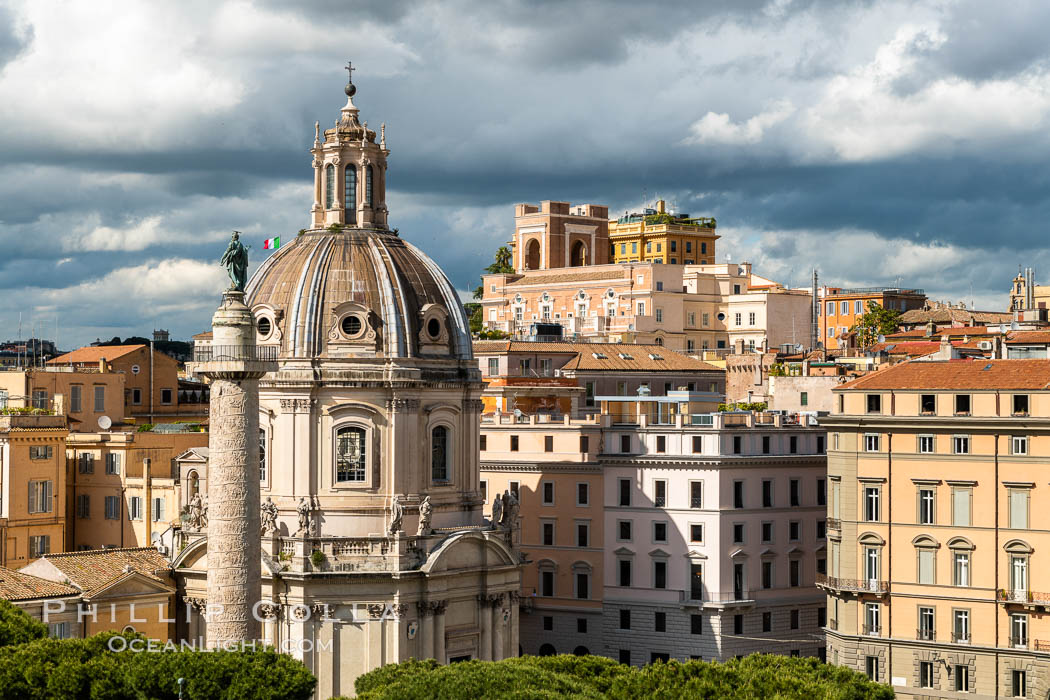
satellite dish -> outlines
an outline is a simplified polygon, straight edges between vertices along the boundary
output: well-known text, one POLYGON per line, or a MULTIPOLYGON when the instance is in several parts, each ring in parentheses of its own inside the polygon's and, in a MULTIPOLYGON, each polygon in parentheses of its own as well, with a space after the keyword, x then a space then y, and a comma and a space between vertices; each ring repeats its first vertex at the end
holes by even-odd
POLYGON ((107 415, 103 415, 98 418, 97 422, 100 429, 104 430, 108 430, 112 425, 112 421, 107 415))

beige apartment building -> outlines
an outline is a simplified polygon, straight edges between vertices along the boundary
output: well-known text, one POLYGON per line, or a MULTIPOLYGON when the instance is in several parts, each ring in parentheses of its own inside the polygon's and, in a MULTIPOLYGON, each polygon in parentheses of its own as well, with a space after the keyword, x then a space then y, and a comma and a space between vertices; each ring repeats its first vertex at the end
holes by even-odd
POLYGON ((67 414, 71 431, 99 429, 99 420, 105 418, 112 424, 122 423, 125 415, 124 406, 125 374, 99 370, 98 365, 91 367, 63 367, 53 366, 33 369, 0 371, 0 408, 37 408, 67 414))
POLYGON ((1046 698, 1050 689, 1050 591, 1050 525, 1050 487, 1043 471, 1050 452, 1050 360, 982 360, 912 361, 874 372, 835 389, 835 413, 821 422, 829 431, 828 475, 830 557, 828 575, 817 580, 828 591, 828 659, 893 685, 899 697, 975 698, 1019 697, 1046 698))

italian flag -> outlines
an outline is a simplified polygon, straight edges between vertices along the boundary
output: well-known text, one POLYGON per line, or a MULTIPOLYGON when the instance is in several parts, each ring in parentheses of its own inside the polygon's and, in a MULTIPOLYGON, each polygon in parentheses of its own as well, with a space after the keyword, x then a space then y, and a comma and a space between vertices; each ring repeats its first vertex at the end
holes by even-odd
POLYGON ((280 247, 280 237, 273 238, 264 240, 264 249, 276 249, 280 247))

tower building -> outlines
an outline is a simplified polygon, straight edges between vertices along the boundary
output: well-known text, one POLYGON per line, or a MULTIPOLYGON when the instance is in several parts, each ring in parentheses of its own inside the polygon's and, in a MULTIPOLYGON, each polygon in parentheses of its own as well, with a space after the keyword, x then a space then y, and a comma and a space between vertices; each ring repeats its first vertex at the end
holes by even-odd
MULTIPOLYGON (((255 325, 256 355, 276 358, 276 369, 259 378, 258 425, 248 426, 258 446, 262 600, 257 607, 264 639, 303 660, 319 680, 318 697, 352 693, 355 677, 379 666, 412 658, 497 660, 516 654, 520 556, 514 546, 517 507, 512 497, 500 503, 494 523, 486 519, 479 477, 479 435, 482 383, 472 351, 466 314, 451 282, 427 255, 389 228, 385 194, 387 148, 384 128, 369 130, 352 101, 357 88, 346 85, 347 102, 333 128, 316 131, 311 153, 316 176, 310 227, 266 259, 245 287, 245 303, 255 325)), ((191 610, 183 635, 194 639, 206 634, 208 535, 189 534, 175 562, 183 604, 191 610)))

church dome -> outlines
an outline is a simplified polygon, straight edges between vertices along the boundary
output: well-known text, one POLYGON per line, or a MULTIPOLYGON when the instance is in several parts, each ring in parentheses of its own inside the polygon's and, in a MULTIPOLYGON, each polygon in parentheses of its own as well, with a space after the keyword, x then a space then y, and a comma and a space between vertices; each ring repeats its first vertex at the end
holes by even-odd
POLYGON ((279 345, 282 357, 450 357, 469 360, 472 356, 468 319, 453 285, 431 258, 393 233, 374 229, 345 229, 337 231, 321 230, 305 232, 267 258, 246 286, 246 302, 256 315, 260 344, 279 345))

